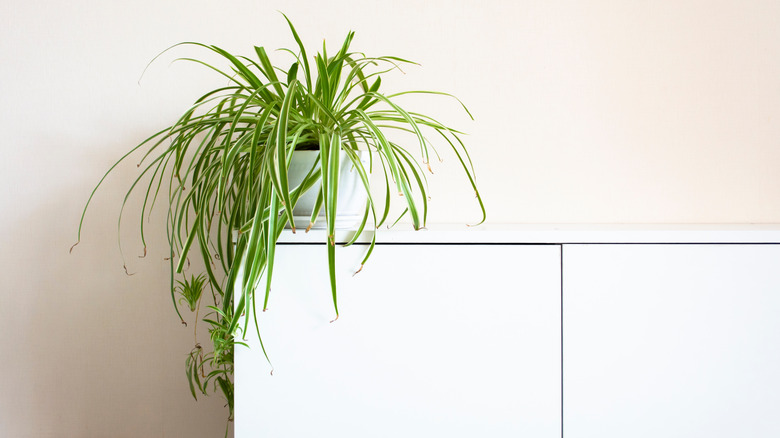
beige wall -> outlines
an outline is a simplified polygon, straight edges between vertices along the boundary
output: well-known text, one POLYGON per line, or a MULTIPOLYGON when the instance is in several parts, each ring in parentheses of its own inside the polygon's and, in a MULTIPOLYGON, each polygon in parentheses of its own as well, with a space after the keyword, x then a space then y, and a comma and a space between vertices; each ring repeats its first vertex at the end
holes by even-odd
MULTIPOLYGON (((0 163, 3 280, 0 290, 0 435, 22 437, 219 436, 223 429, 221 401, 193 402, 181 371, 193 332, 180 326, 170 306, 161 227, 150 224, 150 234, 157 238, 145 260, 135 257, 143 251, 130 222, 124 240, 130 277, 125 276, 115 242, 115 219, 123 192, 134 176, 135 166, 122 167, 97 196, 86 221, 82 244, 69 256, 81 208, 91 188, 114 159, 145 136, 171 121, 199 91, 220 81, 190 66, 170 63, 170 56, 152 66, 139 86, 137 81, 146 63, 161 49, 182 40, 204 41, 251 54, 251 44, 279 47, 293 44, 276 9, 285 10, 310 46, 324 38, 336 44, 349 28, 357 31, 354 49, 407 57, 423 64, 387 81, 388 85, 449 91, 463 99, 477 118, 472 123, 447 100, 418 104, 466 131, 491 223, 780 223, 780 4, 776 1, 426 1, 255 2, 251 1, 155 1, 111 2, 91 0, 56 2, 34 0, 0 3, 0 120, 3 157, 0 163)), ((471 222, 479 213, 450 155, 444 163, 434 165, 431 222, 471 222)))

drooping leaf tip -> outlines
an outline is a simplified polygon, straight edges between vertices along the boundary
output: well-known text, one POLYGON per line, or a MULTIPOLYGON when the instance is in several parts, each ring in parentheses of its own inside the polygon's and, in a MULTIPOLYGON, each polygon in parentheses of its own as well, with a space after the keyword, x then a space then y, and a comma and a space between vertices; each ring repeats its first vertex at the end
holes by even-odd
POLYGON ((466 224, 467 227, 475 227, 480 225, 484 223, 486 219, 484 216, 483 219, 479 222, 475 224, 466 224))
POLYGON ((70 247, 69 252, 69 254, 71 254, 73 250, 80 242, 80 240, 78 241, 70 247))

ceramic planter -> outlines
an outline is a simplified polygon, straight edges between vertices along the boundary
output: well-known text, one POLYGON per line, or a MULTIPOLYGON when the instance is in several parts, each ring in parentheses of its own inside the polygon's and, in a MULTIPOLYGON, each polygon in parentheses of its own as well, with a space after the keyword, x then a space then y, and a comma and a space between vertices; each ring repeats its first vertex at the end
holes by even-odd
MULTIPOLYGON (((341 154, 340 172, 337 203, 337 214, 335 226, 338 229, 347 229, 355 227, 364 215, 367 193, 358 173, 355 169, 352 162, 346 154, 341 154)), ((290 188, 298 186, 314 164, 320 152, 304 150, 295 152, 289 166, 288 175, 289 184, 290 188)), ((305 228, 309 223, 318 194, 321 189, 321 182, 314 185, 300 197, 294 209, 293 214, 297 228, 305 228)), ((317 220, 312 229, 324 229, 326 225, 324 208, 322 208, 317 220)), ((358 156, 366 169, 368 171, 369 151, 358 151, 358 156)))

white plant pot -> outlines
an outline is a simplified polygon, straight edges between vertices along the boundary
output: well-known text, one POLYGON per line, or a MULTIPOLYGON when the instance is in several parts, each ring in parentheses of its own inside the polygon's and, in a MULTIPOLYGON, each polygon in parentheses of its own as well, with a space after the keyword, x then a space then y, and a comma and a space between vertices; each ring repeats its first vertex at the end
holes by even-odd
MULTIPOLYGON (((335 227, 339 229, 349 229, 355 227, 363 217, 367 198, 367 193, 358 173, 348 156, 342 153, 337 201, 337 213, 335 227)), ((319 151, 296 151, 289 166, 288 175, 289 187, 293 188, 298 186, 311 169, 319 155, 319 151)), ((297 228, 304 228, 308 226, 318 194, 322 188, 319 182, 314 185, 300 197, 294 209, 293 214, 297 228)), ((327 226, 323 207, 312 229, 323 229, 327 226)), ((358 151, 357 154, 365 168, 368 172, 369 151, 358 151)))

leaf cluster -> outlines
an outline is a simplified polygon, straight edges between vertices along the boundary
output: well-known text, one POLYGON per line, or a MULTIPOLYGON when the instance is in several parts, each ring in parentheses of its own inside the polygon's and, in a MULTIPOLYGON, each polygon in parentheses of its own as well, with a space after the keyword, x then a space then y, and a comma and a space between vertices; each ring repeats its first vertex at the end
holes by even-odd
MULTIPOLYGON (((425 227, 428 211, 428 190, 426 176, 416 156, 429 168, 430 155, 439 155, 427 136, 432 134, 452 150, 477 196, 484 222, 485 210, 476 187, 473 164, 458 132, 429 116, 408 110, 396 103, 399 96, 414 94, 442 95, 455 99, 468 114, 466 107, 450 94, 430 91, 407 91, 390 94, 382 92, 382 75, 411 62, 393 56, 371 57, 349 50, 355 33, 349 32, 340 48, 329 56, 324 42, 321 52, 310 58, 293 24, 285 17, 296 44, 295 49, 280 49, 292 57, 287 68, 274 67, 263 47, 254 47, 253 57, 236 56, 216 46, 187 41, 171 47, 192 46, 217 55, 227 66, 219 68, 196 58, 181 58, 212 70, 225 79, 226 84, 199 97, 174 123, 154 134, 127 153, 102 177, 95 190, 116 166, 134 152, 144 151, 139 166, 143 169, 126 194, 122 209, 133 191, 140 190, 144 193, 140 237, 146 248, 143 222, 160 196, 167 200, 167 228, 171 268, 171 297, 181 321, 180 302, 193 312, 198 308, 206 284, 212 289, 211 302, 202 320, 208 325, 213 350, 206 354, 198 343, 185 360, 192 394, 207 393, 210 385, 224 394, 232 411, 233 348, 252 324, 260 336, 255 307, 267 308, 277 241, 285 226, 298 229, 292 210, 305 191, 317 190, 316 206, 307 226, 307 231, 324 211, 333 308, 338 319, 338 305, 335 275, 335 226, 340 173, 354 170, 368 196, 362 219, 350 244, 355 242, 366 229, 375 229, 388 222, 391 200, 400 193, 415 230, 425 227), (319 157, 298 186, 289 185, 288 168, 298 150, 319 149, 319 157), (175 283, 193 254, 205 261, 203 274, 175 283), (371 190, 369 175, 379 170, 384 176, 384 191, 371 190), (391 140, 393 131, 409 134, 414 149, 391 140), (368 167, 362 164, 357 151, 369 151, 368 167), (351 169, 340 167, 345 156, 351 169)), ((363 263, 370 257, 375 243, 374 233, 363 263)))

